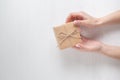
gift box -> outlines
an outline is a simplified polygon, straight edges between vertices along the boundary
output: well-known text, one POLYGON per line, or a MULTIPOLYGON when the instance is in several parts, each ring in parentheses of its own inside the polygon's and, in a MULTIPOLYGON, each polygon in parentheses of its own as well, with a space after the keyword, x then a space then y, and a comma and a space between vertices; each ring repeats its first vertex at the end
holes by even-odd
POLYGON ((74 26, 73 22, 70 22, 59 26, 57 26, 53 28, 55 35, 58 45, 59 48, 62 49, 63 49, 75 46, 75 44, 76 44, 82 41, 81 39, 80 32, 79 28, 75 26, 74 26))

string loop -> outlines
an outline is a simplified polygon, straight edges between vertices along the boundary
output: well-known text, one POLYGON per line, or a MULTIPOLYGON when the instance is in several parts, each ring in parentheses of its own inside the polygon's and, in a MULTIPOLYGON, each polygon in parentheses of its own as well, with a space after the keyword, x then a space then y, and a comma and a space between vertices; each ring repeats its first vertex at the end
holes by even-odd
POLYGON ((74 35, 80 32, 76 31, 78 30, 74 30, 74 31, 68 34, 63 32, 61 32, 57 35, 59 35, 58 38, 62 39, 59 43, 60 46, 68 37, 76 38, 77 39, 81 39, 75 36, 74 35))

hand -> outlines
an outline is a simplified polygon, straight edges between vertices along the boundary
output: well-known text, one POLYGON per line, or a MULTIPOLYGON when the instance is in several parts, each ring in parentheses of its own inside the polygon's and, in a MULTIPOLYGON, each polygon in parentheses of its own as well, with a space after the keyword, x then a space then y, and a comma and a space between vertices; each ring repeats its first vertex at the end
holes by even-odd
POLYGON ((89 51, 98 51, 96 52, 101 51, 102 47, 102 43, 101 42, 89 39, 86 38, 82 36, 82 42, 75 45, 75 48, 80 50, 89 51))
POLYGON ((82 37, 82 42, 75 45, 74 48, 79 49, 77 50, 90 51, 96 52, 94 51, 99 52, 105 55, 113 58, 120 59, 120 46, 113 46, 102 43, 98 41, 93 40, 82 37))
POLYGON ((96 27, 100 25, 100 20, 97 18, 91 16, 84 12, 73 12, 75 13, 71 13, 68 17, 67 16, 66 23, 69 22, 75 21, 74 22, 74 23, 76 26, 80 26, 91 27, 96 27))
MULTIPOLYGON (((119 14, 120 16, 120 11, 119 11, 112 13, 106 16, 100 18, 96 18, 89 15, 84 12, 79 12, 71 13, 66 20, 66 24, 67 22, 71 22, 74 21, 74 24, 77 26, 83 26, 93 28, 91 27, 96 27, 106 25, 115 24, 119 24, 120 22, 120 18, 119 14)), ((114 46, 105 44, 98 41, 93 40, 89 39, 86 38, 82 36, 82 42, 75 45, 75 48, 80 50, 91 51, 95 51, 100 52, 106 55, 114 58, 119 58, 120 60, 120 46, 114 46)))

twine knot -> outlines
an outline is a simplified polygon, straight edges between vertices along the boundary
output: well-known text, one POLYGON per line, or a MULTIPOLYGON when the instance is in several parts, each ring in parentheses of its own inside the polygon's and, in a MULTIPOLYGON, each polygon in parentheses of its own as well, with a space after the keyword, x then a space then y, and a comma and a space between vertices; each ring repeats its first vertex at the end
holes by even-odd
POLYGON ((68 34, 64 32, 61 32, 57 35, 59 35, 58 38, 62 39, 59 43, 60 46, 68 37, 76 38, 77 39, 81 39, 77 37, 73 35, 75 35, 75 34, 79 33, 79 31, 75 29, 75 30, 70 33, 68 33, 68 34))

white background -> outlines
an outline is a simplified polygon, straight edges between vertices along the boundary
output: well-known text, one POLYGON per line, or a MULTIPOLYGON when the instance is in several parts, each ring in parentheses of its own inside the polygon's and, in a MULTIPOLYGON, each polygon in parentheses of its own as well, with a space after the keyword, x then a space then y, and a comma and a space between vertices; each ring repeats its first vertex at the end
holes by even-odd
MULTIPOLYGON (((65 18, 67 17, 69 13, 73 12, 84 11, 95 17, 100 17, 108 14, 112 12, 120 9, 120 0, 0 0, 0 80, 120 80, 120 60, 113 59, 98 53, 85 52, 81 52, 73 49, 72 48, 61 51, 56 47, 57 45, 53 32, 52 27, 58 25, 62 24, 65 22, 65 18)), ((108 44, 116 45, 120 45, 120 27, 116 26, 113 26, 109 28, 108 27, 104 28, 89 30, 86 29, 87 32, 93 32, 89 34, 91 35, 85 35, 88 36, 97 36, 96 40, 97 39, 100 40, 108 44)))

